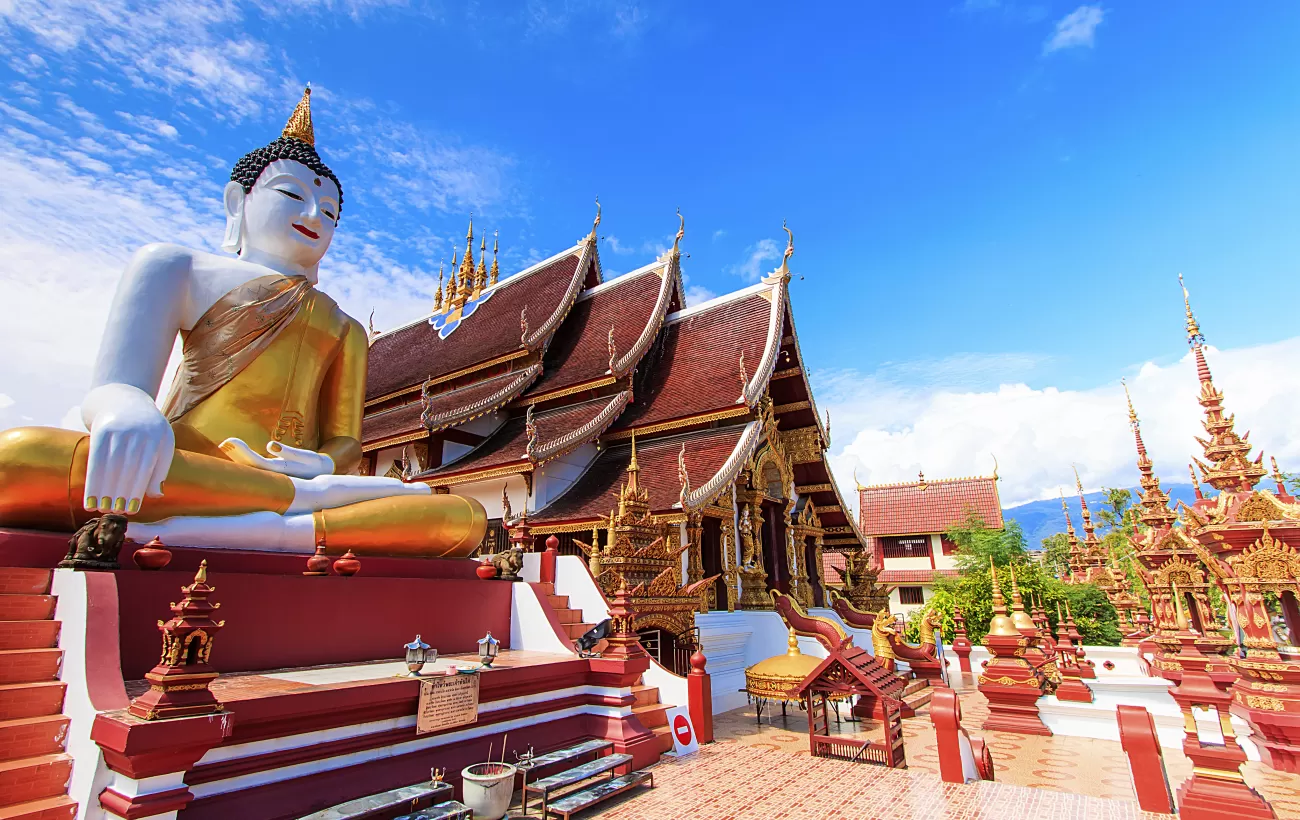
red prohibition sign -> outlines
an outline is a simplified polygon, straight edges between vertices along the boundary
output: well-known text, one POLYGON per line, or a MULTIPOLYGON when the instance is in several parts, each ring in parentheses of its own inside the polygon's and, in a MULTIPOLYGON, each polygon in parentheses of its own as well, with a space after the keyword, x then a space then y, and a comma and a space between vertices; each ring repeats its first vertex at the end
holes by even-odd
POLYGON ((673 731, 679 744, 683 746, 689 745, 692 739, 692 731, 689 723, 685 716, 680 714, 675 717, 673 725, 673 731))

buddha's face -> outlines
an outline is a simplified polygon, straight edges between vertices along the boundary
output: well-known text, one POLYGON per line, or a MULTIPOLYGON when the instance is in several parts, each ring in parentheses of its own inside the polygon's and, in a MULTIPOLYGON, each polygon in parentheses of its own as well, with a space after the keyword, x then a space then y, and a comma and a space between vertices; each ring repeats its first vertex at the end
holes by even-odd
POLYGON ((306 269, 313 269, 324 255, 330 244, 338 220, 340 194, 334 182, 294 160, 276 160, 265 168, 248 194, 244 196, 242 251, 281 259, 306 269))

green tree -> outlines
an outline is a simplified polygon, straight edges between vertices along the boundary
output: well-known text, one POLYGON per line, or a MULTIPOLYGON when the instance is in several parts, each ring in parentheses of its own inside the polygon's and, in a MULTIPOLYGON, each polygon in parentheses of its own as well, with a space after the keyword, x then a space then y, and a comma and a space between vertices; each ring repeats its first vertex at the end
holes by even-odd
POLYGON ((1028 556, 1026 540, 1022 529, 1016 520, 1008 520, 1002 530, 989 529, 977 512, 968 508, 964 520, 949 529, 945 536, 958 547, 956 563, 960 571, 976 571, 980 566, 987 570, 990 558, 999 566, 1015 562, 1028 562, 1028 556))
POLYGON ((1025 608, 1029 610, 1031 598, 1040 599, 1054 631, 1057 623, 1057 603, 1064 611, 1067 601, 1084 642, 1093 645, 1118 645, 1121 638, 1115 610, 1101 590, 1092 584, 1067 585, 1054 577, 1049 566, 1031 561, 1025 546, 1024 534, 1016 521, 1008 521, 1003 531, 988 529, 975 513, 968 513, 966 519, 946 534, 958 547, 959 576, 937 579, 934 594, 923 609, 913 613, 908 623, 907 638, 913 642, 918 638, 920 614, 933 609, 939 614, 942 634, 950 641, 954 632, 953 611, 957 606, 962 610, 969 639, 978 643, 987 633, 992 614, 992 585, 988 558, 993 557, 1007 605, 1011 606, 1011 565, 1014 570, 1025 608))
POLYGON ((1042 540, 1042 550, 1039 564, 1044 571, 1057 578, 1064 577, 1068 569, 1069 555, 1069 542, 1065 533, 1056 533, 1042 540))
POLYGON ((1103 488, 1104 498, 1101 506, 1097 511, 1097 519, 1106 527, 1108 532, 1119 530, 1132 533, 1132 523, 1127 511, 1133 503, 1133 495, 1130 490, 1119 488, 1103 488))

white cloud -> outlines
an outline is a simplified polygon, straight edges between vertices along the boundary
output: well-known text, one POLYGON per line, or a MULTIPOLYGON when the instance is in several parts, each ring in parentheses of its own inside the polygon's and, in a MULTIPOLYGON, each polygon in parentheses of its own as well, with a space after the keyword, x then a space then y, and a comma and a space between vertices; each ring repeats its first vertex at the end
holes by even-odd
POLYGON ((712 233, 711 237, 711 241, 716 241, 726 235, 726 231, 723 229, 717 229, 712 233))
POLYGON ((730 271, 749 282, 755 282, 767 272, 764 268, 764 264, 781 258, 782 248, 774 239, 765 238, 748 247, 745 252, 746 257, 739 263, 730 267, 730 271))
MULTIPOLYGON (((841 487, 852 488, 854 470, 866 484, 913 480, 920 469, 932 478, 991 473, 994 455, 1000 463, 1001 498, 1005 506, 1055 496, 1058 487, 1073 484, 1071 465, 1076 463, 1086 489, 1137 484, 1136 455, 1122 388, 1118 382, 1081 390, 1029 386, 1023 381, 1009 381, 996 387, 958 387, 898 379, 898 370, 868 374, 848 372, 814 374, 819 407, 831 410, 835 423, 832 464, 841 487)), ((1293 411, 1300 398, 1300 372, 1289 365, 1300 353, 1299 337, 1272 344, 1220 351, 1210 349, 1207 358, 1228 411, 1236 414, 1238 433, 1252 431, 1251 442, 1277 458, 1283 469, 1300 467, 1300 419, 1293 411)), ((1202 452, 1193 436, 1203 432, 1194 364, 1190 353, 1168 366, 1146 362, 1127 377, 1146 443, 1157 472, 1166 483, 1186 483, 1189 458, 1202 452)))
POLYGON ((0 393, 0 410, 10 407, 15 403, 13 398, 5 394, 0 393))
POLYGON ((1059 50, 1077 47, 1092 47, 1094 43, 1095 29, 1103 22, 1104 12, 1100 5, 1082 5, 1057 22, 1054 31, 1043 46, 1043 53, 1048 54, 1059 50))

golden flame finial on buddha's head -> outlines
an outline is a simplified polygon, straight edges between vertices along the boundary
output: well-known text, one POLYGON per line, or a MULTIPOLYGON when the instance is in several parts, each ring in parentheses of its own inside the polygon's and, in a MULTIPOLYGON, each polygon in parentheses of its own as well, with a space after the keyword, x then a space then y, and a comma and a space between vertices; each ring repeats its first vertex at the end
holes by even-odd
POLYGON ((305 88, 302 96, 283 129, 282 137, 296 139, 310 145, 315 146, 314 130, 311 117, 310 102, 311 88, 309 83, 305 88))

